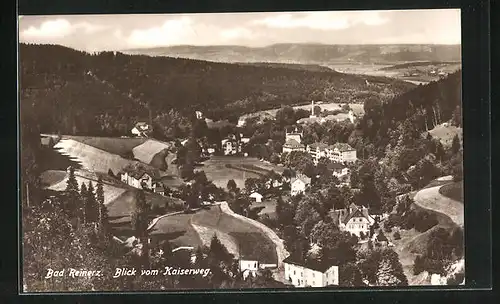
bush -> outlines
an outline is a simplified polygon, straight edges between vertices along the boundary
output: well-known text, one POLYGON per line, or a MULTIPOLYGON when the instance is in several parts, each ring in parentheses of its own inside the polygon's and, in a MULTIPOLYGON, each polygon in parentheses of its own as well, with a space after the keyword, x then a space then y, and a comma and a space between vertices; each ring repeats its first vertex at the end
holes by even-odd
POLYGON ((394 232, 393 236, 395 240, 400 240, 401 238, 400 232, 399 231, 395 231, 397 232, 394 232))
POLYGON ((424 271, 424 262, 422 257, 421 256, 417 256, 414 261, 413 270, 413 274, 416 275, 417 275, 424 271))
POLYGON ((384 231, 387 233, 391 233, 392 232, 392 228, 388 226, 384 226, 384 231))

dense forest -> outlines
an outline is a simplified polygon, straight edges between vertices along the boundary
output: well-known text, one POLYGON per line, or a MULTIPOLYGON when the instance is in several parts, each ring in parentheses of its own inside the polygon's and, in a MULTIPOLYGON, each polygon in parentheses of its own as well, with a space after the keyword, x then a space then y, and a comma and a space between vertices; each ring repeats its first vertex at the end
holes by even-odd
POLYGON ((91 54, 60 46, 20 44, 20 68, 21 112, 32 106, 39 117, 41 132, 60 132, 66 134, 125 135, 138 118, 148 120, 150 112, 153 120, 166 120, 160 116, 175 110, 185 117, 193 116, 193 110, 200 110, 213 119, 225 118, 230 114, 234 115, 316 100, 333 101, 345 103, 356 102, 360 103, 370 98, 385 101, 411 89, 414 85, 402 81, 380 77, 350 75, 331 71, 310 71, 280 67, 271 67, 217 63, 195 60, 158 57, 124 55, 120 53, 106 52, 91 54), (372 85, 368 86, 364 79, 369 80, 372 85))

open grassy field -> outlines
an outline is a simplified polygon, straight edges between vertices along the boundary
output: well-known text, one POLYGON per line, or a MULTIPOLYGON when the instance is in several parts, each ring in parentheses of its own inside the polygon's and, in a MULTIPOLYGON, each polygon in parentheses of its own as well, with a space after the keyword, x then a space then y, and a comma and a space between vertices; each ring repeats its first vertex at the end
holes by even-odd
POLYGON ((152 234, 157 235, 163 235, 177 246, 189 246, 196 247, 202 245, 209 245, 212 237, 215 233, 229 251, 236 256, 241 256, 249 258, 253 257, 265 263, 277 263, 276 249, 273 242, 269 239, 256 227, 248 223, 222 212, 219 206, 213 206, 208 210, 202 209, 191 214, 177 214, 160 219, 153 229, 152 234))
POLYGON ((110 153, 119 155, 123 155, 132 151, 134 147, 138 146, 144 143, 149 140, 146 138, 130 138, 108 137, 77 136, 64 135, 62 139, 71 139, 79 142, 110 153))
POLYGON ((439 193, 446 197, 462 203, 462 205, 464 201, 463 192, 463 181, 458 182, 454 183, 449 183, 443 186, 439 189, 439 193))
POLYGON ((58 170, 47 170, 42 173, 40 177, 42 187, 48 187, 52 185, 57 184, 61 182, 66 179, 66 171, 58 170))
POLYGON ((460 128, 453 126, 449 126, 451 125, 446 126, 443 124, 435 126, 432 130, 428 131, 433 137, 439 139, 443 145, 444 146, 446 147, 450 147, 452 143, 454 136, 458 134, 460 140, 462 143, 462 128, 460 128))
POLYGON ((213 156, 209 160, 205 161, 200 169, 206 173, 208 179, 214 182, 216 186, 225 188, 229 180, 233 179, 239 188, 244 188, 244 183, 247 178, 258 178, 269 171, 273 170, 278 173, 282 173, 284 169, 283 167, 279 167, 272 164, 259 161, 257 158, 249 157, 217 156, 213 156))
POLYGON ((144 163, 149 164, 151 163, 155 155, 163 151, 171 148, 173 144, 162 142, 155 140, 149 139, 138 145, 133 147, 132 151, 135 159, 139 160, 144 163))
POLYGON ((458 226, 463 226, 464 220, 464 208, 463 204, 455 200, 445 196, 440 193, 439 189, 445 186, 435 186, 437 187, 426 188, 419 191, 415 194, 414 201, 420 207, 444 214, 451 218, 458 226))
MULTIPOLYGON (((46 185, 47 189, 55 191, 65 191, 67 184, 67 176, 65 171, 58 171, 52 170, 42 174, 42 183, 46 185)), ((112 185, 106 182, 103 184, 104 196, 104 203, 108 204, 116 199, 125 192, 126 192, 126 188, 123 186, 112 185)), ((77 170, 75 176, 80 188, 82 183, 85 183, 87 186, 91 181, 95 189, 97 182, 97 177, 89 177, 85 175, 80 175, 77 170)))
MULTIPOLYGON (((113 219, 114 222, 125 222, 130 221, 130 217, 135 207, 135 188, 130 188, 123 191, 120 195, 115 197, 107 206, 109 217, 113 219)), ((146 196, 146 202, 153 208, 154 206, 165 207, 167 213, 169 212, 178 211, 185 204, 181 200, 173 198, 167 197, 157 194, 145 192, 146 196)))

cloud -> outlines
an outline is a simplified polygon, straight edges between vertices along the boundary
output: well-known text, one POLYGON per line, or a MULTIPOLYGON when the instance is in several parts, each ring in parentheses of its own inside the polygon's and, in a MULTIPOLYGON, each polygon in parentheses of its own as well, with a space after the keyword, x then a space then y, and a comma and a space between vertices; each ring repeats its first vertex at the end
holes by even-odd
POLYGON ((243 39, 251 38, 254 36, 252 32, 249 29, 241 27, 235 27, 237 28, 223 30, 220 32, 220 36, 224 39, 228 40, 244 38, 243 39))
POLYGON ((191 36, 196 36, 197 34, 192 27, 192 20, 188 17, 184 16, 184 17, 168 20, 164 22, 162 26, 154 27, 146 29, 137 29, 133 30, 127 39, 128 44, 133 46, 146 47, 164 45, 169 45, 182 43, 187 38, 191 36))
POLYGON ((39 27, 31 26, 27 29, 21 32, 21 35, 27 38, 59 38, 64 37, 72 33, 72 27, 69 21, 62 19, 57 19, 55 20, 49 20, 42 23, 39 27))
POLYGON ((383 18, 379 12, 371 11, 361 11, 356 12, 326 12, 288 13, 276 15, 253 21, 252 24, 259 25, 264 25, 271 28, 289 29, 296 28, 307 28, 317 30, 337 30, 346 29, 354 25, 361 24, 374 26, 383 24, 389 21, 387 18, 383 18))
POLYGON ((20 35, 22 38, 29 39, 39 40, 43 41, 49 39, 59 38, 63 38, 72 35, 76 33, 91 34, 101 31, 109 27, 107 26, 100 25, 87 22, 82 22, 71 24, 68 20, 64 19, 57 19, 53 20, 48 20, 40 24, 39 27, 31 26, 21 32, 20 35))

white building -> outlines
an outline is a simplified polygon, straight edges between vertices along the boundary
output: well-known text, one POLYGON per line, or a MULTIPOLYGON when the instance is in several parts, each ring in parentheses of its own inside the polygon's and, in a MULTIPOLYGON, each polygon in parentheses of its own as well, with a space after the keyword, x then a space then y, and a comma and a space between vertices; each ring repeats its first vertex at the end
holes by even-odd
POLYGON ((140 163, 136 163, 127 166, 119 173, 121 181, 133 187, 140 189, 146 189, 154 191, 155 187, 159 189, 157 191, 161 192, 161 183, 159 183, 160 173, 157 169, 150 167, 140 163))
POLYGON ((338 178, 339 179, 343 179, 348 177, 350 173, 350 169, 346 166, 342 164, 337 162, 332 162, 328 167, 331 171, 332 169, 332 175, 338 178))
POLYGON ((237 140, 234 138, 226 138, 221 141, 221 144, 224 155, 234 155, 241 152, 241 147, 237 140))
POLYGON ((200 120, 203 119, 203 113, 200 111, 195 111, 196 118, 200 120))
POLYGON ((370 231, 370 227, 374 224, 375 220, 373 216, 370 215, 367 208, 363 206, 359 207, 353 203, 346 209, 335 210, 330 214, 339 227, 340 230, 349 232, 355 235, 360 238, 362 233, 368 238, 370 231))
POLYGON ((144 122, 137 122, 133 129, 131 131, 132 134, 139 137, 148 137, 148 134, 152 131, 152 127, 148 124, 144 122))
POLYGON ((283 259, 285 271, 285 280, 297 287, 322 287, 334 285, 339 285, 339 271, 338 266, 326 265, 328 266, 322 265, 320 263, 312 261, 304 263, 293 259, 290 257, 283 259))
POLYGON ((317 164, 320 158, 324 157, 330 160, 335 162, 346 163, 352 163, 356 161, 357 157, 356 150, 346 143, 337 143, 333 145, 328 145, 324 143, 314 143, 307 146, 306 151, 312 156, 314 164, 317 164))
POLYGON ((296 177, 292 178, 290 183, 291 189, 291 196, 295 196, 301 193, 304 193, 306 189, 311 183, 311 178, 308 177, 304 175, 301 174, 296 177))
POLYGON ((254 192, 250 194, 249 197, 253 199, 255 203, 261 203, 262 201, 263 195, 261 195, 261 194, 257 192, 254 192))
POLYGON ((285 138, 285 142, 283 146, 282 151, 284 153, 289 153, 293 151, 305 151, 305 147, 301 142, 303 136, 303 132, 299 132, 296 127, 295 130, 291 132, 286 132, 285 138))
POLYGON ((239 260, 239 267, 240 271, 242 274, 244 279, 245 279, 250 275, 254 276, 255 277, 259 269, 259 262, 256 260, 248 260, 243 259, 239 260))

